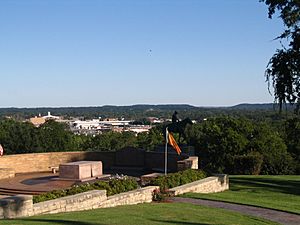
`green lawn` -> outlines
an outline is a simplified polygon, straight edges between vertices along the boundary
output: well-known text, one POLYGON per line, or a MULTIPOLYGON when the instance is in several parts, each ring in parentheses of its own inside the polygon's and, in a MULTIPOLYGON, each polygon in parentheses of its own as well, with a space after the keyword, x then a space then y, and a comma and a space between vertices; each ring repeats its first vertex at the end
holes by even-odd
POLYGON ((221 193, 207 194, 198 194, 192 193, 184 194, 183 197, 188 197, 205 199, 218 200, 229 202, 238 203, 257 206, 281 210, 298 214, 300 214, 300 176, 230 176, 230 190, 221 193))
POLYGON ((231 225, 238 224, 247 225, 278 224, 273 222, 268 221, 258 218, 244 215, 220 209, 216 209, 200 206, 182 203, 153 203, 149 204, 142 204, 130 206, 124 206, 112 208, 91 210, 78 212, 39 216, 31 217, 22 219, 8 220, 0 220, 0 224, 21 225, 51 225, 92 225, 115 224, 124 225, 128 224, 137 225, 153 225, 166 224, 201 225, 211 225, 215 224, 222 225, 231 225))

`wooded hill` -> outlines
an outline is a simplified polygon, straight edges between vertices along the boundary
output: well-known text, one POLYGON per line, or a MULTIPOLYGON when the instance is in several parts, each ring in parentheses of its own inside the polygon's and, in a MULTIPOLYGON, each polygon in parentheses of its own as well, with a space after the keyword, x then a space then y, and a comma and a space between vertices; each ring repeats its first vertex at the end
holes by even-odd
MULTIPOLYGON (((126 106, 117 106, 111 105, 84 107, 51 107, 29 108, 0 108, 0 116, 10 116, 17 119, 24 119, 39 115, 46 115, 48 111, 52 114, 67 117, 83 117, 86 119, 102 117, 103 118, 114 117, 130 119, 139 119, 147 117, 157 117, 170 118, 172 114, 175 110, 178 111, 181 118, 189 117, 193 119, 199 119, 211 116, 224 115, 247 114, 251 114, 258 111, 262 113, 274 113, 278 112, 278 107, 271 103, 266 104, 243 104, 227 107, 200 107, 184 104, 149 105, 145 104, 126 106)), ((288 113, 293 112, 293 106, 287 105, 286 109, 288 113)))

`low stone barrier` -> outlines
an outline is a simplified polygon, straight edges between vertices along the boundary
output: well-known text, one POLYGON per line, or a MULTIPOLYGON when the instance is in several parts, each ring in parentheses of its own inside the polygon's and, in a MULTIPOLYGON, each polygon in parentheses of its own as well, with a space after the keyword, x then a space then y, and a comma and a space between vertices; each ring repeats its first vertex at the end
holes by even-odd
POLYGON ((113 207, 121 205, 130 205, 142 203, 148 203, 152 201, 152 197, 153 191, 160 187, 156 186, 150 186, 127 192, 107 197, 106 190, 94 190, 86 192, 60 198, 56 199, 33 204, 32 197, 31 195, 19 195, 11 197, 0 199, 0 218, 4 219, 30 216, 44 214, 52 214, 66 212, 79 211, 100 208, 104 208, 113 207))
POLYGON ((142 203, 148 203, 152 202, 153 190, 160 188, 157 186, 149 186, 147 187, 146 187, 131 191, 118 194, 108 197, 107 200, 102 202, 99 206, 99 208, 105 208, 118 206, 123 205, 130 205, 142 203))
MULTIPOLYGON (((106 190, 94 190, 56 199, 33 204, 32 197, 31 195, 19 195, 0 199, 0 218, 14 218, 45 214, 50 214, 66 212, 79 211, 92 209, 113 207, 123 205, 129 205, 152 202, 153 190, 160 188, 157 186, 148 186, 146 187, 127 192, 122 193, 107 197, 106 190)), ((172 194, 177 195, 189 192, 204 193, 212 193, 224 191, 229 189, 229 181, 228 176, 224 174, 220 174, 180 186, 173 188, 169 190, 172 194)))
POLYGON ((18 196, 13 196, 1 199, 0 200, 0 217, 1 219, 5 218, 13 218, 31 216, 32 214, 32 208, 33 204, 32 197, 31 195, 16 195, 18 196))
POLYGON ((11 178, 15 176, 15 170, 12 168, 0 168, 0 179, 2 179, 11 178))
POLYGON ((190 183, 176 187, 173 188, 168 191, 173 195, 177 195, 186 193, 190 192, 199 193, 210 193, 221 192, 229 189, 229 182, 228 175, 224 174, 221 174, 209 177, 190 183))

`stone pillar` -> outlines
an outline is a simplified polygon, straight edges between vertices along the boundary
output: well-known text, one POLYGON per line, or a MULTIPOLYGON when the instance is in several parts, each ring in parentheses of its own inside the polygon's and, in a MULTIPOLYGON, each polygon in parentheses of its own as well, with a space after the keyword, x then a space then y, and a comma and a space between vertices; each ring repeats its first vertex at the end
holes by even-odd
POLYGON ((16 218, 20 217, 31 216, 33 213, 33 203, 32 196, 30 195, 18 195, 9 197, 1 199, 0 200, 0 217, 1 217, 5 219, 16 218))
POLYGON ((192 156, 187 159, 181 160, 182 161, 177 161, 177 169, 178 171, 182 171, 188 169, 198 169, 198 157, 196 156, 192 156))

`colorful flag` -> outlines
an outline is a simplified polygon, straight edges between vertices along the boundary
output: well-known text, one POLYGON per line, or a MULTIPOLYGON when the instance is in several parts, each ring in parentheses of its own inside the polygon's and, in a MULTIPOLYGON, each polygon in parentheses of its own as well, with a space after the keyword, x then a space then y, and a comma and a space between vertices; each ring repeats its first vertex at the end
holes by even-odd
POLYGON ((168 142, 176 151, 179 156, 181 152, 181 150, 175 140, 172 134, 168 132, 168 131, 167 129, 168 142))
POLYGON ((1 144, 0 145, 0 155, 1 157, 4 153, 4 150, 1 144))

